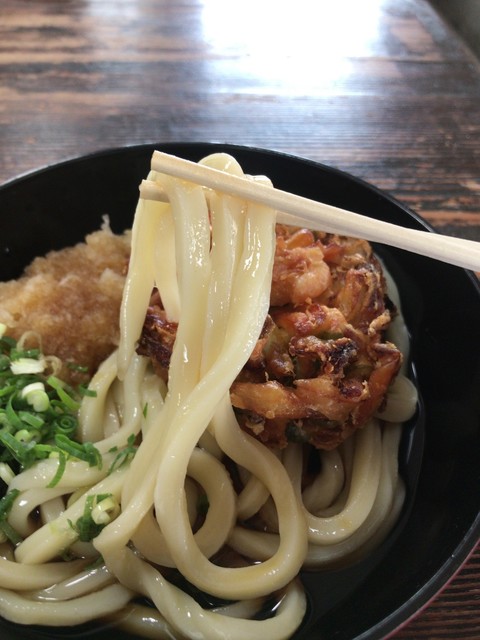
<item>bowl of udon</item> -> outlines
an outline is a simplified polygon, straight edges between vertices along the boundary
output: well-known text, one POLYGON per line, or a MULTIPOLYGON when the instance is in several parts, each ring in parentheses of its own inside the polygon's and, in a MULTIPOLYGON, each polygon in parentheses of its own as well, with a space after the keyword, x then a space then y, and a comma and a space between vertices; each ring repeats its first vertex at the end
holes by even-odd
POLYGON ((163 173, 152 159, 158 150, 222 172, 406 228, 435 233, 422 218, 380 190, 347 174, 312 161, 262 149, 210 143, 158 143, 103 151, 37 170, 0 186, 1 243, 0 262, 0 634, 4 640, 43 638, 166 638, 377 639, 393 633, 442 589, 475 547, 480 533, 479 354, 475 341, 480 323, 480 288, 472 272, 399 248, 308 226, 258 202, 163 173))

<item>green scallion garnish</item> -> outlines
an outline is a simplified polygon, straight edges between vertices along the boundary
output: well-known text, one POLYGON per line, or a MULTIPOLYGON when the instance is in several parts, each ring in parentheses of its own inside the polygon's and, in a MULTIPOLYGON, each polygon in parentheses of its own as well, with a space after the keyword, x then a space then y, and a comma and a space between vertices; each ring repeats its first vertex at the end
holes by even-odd
POLYGON ((0 531, 3 535, 3 539, 9 539, 14 545, 18 544, 22 541, 22 537, 19 534, 9 523, 7 519, 15 500, 21 491, 16 489, 9 492, 0 499, 0 531))
POLYGON ((87 389, 74 389, 56 376, 47 374, 45 357, 38 348, 27 349, 19 348, 16 341, 5 333, 0 326, 0 463, 6 465, 15 473, 28 468, 37 461, 51 457, 58 458, 58 468, 49 486, 55 486, 64 473, 68 459, 84 460, 91 466, 102 466, 102 456, 92 443, 77 443, 75 437, 78 427, 78 412, 83 395, 95 395, 95 392, 87 389))

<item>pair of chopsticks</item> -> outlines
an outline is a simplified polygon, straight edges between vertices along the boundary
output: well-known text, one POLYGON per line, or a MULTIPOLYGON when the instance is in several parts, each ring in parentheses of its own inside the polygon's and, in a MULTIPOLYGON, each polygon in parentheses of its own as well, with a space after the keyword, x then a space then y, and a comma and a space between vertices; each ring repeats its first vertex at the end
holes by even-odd
MULTIPOLYGON (((266 205, 276 210, 278 222, 342 235, 355 237, 392 246, 468 269, 480 272, 480 243, 430 232, 405 228, 300 196, 268 186, 254 180, 234 175, 162 152, 156 151, 152 155, 151 166, 152 170, 191 182, 221 192, 266 205)), ((166 195, 154 181, 143 180, 140 186, 141 198, 165 201, 166 195)))

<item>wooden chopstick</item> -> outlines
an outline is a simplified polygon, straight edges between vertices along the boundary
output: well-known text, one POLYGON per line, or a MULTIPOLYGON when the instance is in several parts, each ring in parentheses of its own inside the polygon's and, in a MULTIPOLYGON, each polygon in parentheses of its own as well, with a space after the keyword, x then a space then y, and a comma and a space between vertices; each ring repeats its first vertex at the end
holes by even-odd
MULTIPOLYGON (((162 152, 156 151, 152 155, 151 166, 152 170, 169 175, 225 193, 263 204, 277 210, 277 222, 295 225, 337 234, 356 237, 396 247, 471 270, 480 271, 480 243, 474 241, 418 230, 406 228, 339 208, 271 187, 250 179, 237 176, 162 152)), ((144 180, 140 188, 141 196, 148 199, 165 199, 165 196, 154 182, 144 180)))

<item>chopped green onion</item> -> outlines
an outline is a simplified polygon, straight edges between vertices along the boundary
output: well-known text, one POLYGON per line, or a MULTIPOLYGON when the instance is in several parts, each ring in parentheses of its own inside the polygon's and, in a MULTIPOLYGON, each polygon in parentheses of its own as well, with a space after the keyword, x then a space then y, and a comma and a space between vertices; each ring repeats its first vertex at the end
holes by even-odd
POLYGON ((22 467, 27 468, 32 465, 36 458, 34 448, 35 442, 23 443, 19 442, 10 432, 0 432, 0 440, 8 450, 12 456, 22 467))
POLYGON ((4 538, 10 540, 11 543, 15 545, 20 544, 23 540, 19 533, 6 521, 0 521, 0 530, 3 534, 4 538))
POLYGON ((0 341, 0 347, 2 351, 8 351, 10 354, 10 351, 16 347, 16 343, 15 339, 9 336, 2 335, 0 341))
POLYGON ((14 479, 15 475, 12 469, 8 464, 4 462, 0 462, 0 477, 3 481, 5 484, 9 485, 12 480, 14 479))
POLYGON ((45 359, 28 358, 22 357, 12 361, 10 365, 10 369, 14 375, 29 374, 42 373, 45 369, 45 359))
POLYGON ((82 373, 88 373, 88 367, 71 362, 67 362, 67 367, 71 370, 82 373))
POLYGON ((20 492, 17 488, 5 494, 0 500, 0 530, 8 540, 9 539, 14 545, 19 543, 23 540, 16 530, 8 523, 7 519, 15 500, 20 492))
POLYGON ((113 496, 109 496, 98 502, 92 510, 91 515, 93 521, 98 525, 105 525, 110 523, 114 519, 115 519, 120 512, 120 506, 113 496))
POLYGON ((19 411, 18 414, 19 419, 24 423, 36 429, 40 429, 44 424, 45 420, 40 416, 36 414, 26 411, 19 411))
POLYGON ((97 495, 88 495, 85 502, 84 513, 74 524, 70 521, 70 525, 76 531, 79 537, 80 541, 88 542, 94 539, 108 523, 118 515, 120 509, 115 500, 110 501, 113 498, 111 494, 101 494, 97 495), (96 517, 101 520, 106 519, 106 522, 97 522, 93 519, 92 514, 97 507, 105 500, 109 501, 105 506, 105 509, 101 508, 96 513, 96 517), (108 518, 102 515, 103 511, 107 513, 108 518), (111 515, 108 515, 109 511, 111 515))
POLYGON ((48 395, 45 390, 45 384, 39 381, 31 383, 23 388, 21 392, 21 397, 25 399, 29 405, 33 407, 35 411, 40 412, 46 411, 50 405, 50 401, 48 395))
POLYGON ((65 471, 66 465, 66 455, 62 451, 58 452, 58 457, 59 461, 56 473, 50 482, 47 486, 47 488, 51 488, 56 486, 62 477, 65 471))
POLYGON ((53 454, 57 457, 59 456, 59 452, 54 450, 53 445, 43 444, 37 444, 34 446, 35 460, 41 460, 45 459, 49 457, 54 457, 53 454))
POLYGON ((82 444, 72 440, 63 434, 56 434, 54 439, 57 447, 62 451, 73 457, 86 462, 91 466, 98 466, 100 469, 102 465, 102 456, 101 454, 92 443, 88 442, 82 444))
POLYGON ((40 360, 41 353, 38 348, 27 349, 23 349, 13 348, 10 352, 10 359, 13 361, 17 361, 23 358, 40 360))
POLYGON ((0 520, 3 520, 7 518, 15 500, 18 496, 20 492, 18 489, 14 489, 3 496, 0 500, 0 520))
POLYGON ((68 459, 84 460, 91 466, 96 465, 100 467, 102 463, 102 456, 92 443, 81 444, 74 440, 78 427, 78 412, 82 395, 96 395, 94 390, 74 389, 57 377, 46 373, 47 361, 38 348, 24 349, 14 339, 6 335, 0 324, 0 466, 0 478, 9 483, 14 473, 30 467, 37 461, 50 457, 55 457, 59 460, 57 470, 49 486, 56 486, 64 473, 68 459))
POLYGON ((13 407, 13 400, 15 396, 13 394, 9 399, 6 406, 5 410, 5 414, 10 424, 16 429, 21 429, 24 425, 13 407))
POLYGON ((57 418, 53 422, 53 429, 56 434, 71 435, 76 431, 78 425, 78 421, 76 417, 72 415, 67 414, 63 414, 57 418))
MULTIPOLYGON (((137 450, 137 448, 134 443, 136 438, 135 434, 130 434, 127 441, 127 446, 118 452, 109 469, 107 474, 111 474, 115 470, 119 468, 124 464, 131 460, 134 456, 137 450)), ((115 447, 110 450, 110 452, 114 452, 118 449, 115 447)))
POLYGON ((14 438, 15 436, 15 439, 22 443, 26 443, 31 441, 33 438, 33 432, 27 429, 21 429, 16 432, 14 438))
POLYGON ((80 407, 80 404, 70 396, 66 389, 68 388, 63 381, 54 376, 48 376, 47 383, 57 392, 58 396, 63 403, 72 411, 78 411, 80 407))
POLYGON ((12 384, 9 385, 2 388, 4 389, 0 389, 0 398, 5 396, 9 396, 14 392, 16 391, 16 386, 12 384))
POLYGON ((90 397, 97 397, 97 393, 94 389, 90 389, 84 385, 79 385, 78 389, 79 393, 83 396, 90 397))

